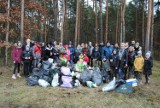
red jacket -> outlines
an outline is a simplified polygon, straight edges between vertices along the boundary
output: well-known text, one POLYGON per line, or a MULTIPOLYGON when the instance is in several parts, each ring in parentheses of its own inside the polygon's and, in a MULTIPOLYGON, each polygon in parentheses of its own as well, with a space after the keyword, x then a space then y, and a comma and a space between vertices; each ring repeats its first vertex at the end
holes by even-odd
POLYGON ((89 63, 89 59, 88 56, 84 56, 84 62, 89 63))
POLYGON ((16 62, 21 63, 22 59, 21 61, 22 49, 23 48, 18 48, 14 47, 12 50, 12 60, 16 62))

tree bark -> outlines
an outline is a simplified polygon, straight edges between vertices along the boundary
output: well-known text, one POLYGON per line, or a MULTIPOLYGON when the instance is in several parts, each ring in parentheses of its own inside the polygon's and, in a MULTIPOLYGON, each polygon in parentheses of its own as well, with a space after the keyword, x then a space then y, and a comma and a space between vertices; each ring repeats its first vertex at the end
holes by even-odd
MULTIPOLYGON (((9 47, 5 46, 5 63, 7 66, 8 62, 8 48, 9 47)), ((7 28, 6 37, 6 41, 8 44, 9 32, 9 21, 7 21, 7 28)), ((8 0, 7 14, 8 18, 10 15, 10 0, 8 0)))
POLYGON ((23 42, 24 38, 24 0, 21 0, 21 42, 23 42))
POLYGON ((152 16, 151 21, 151 43, 150 48, 151 46, 150 50, 152 53, 152 57, 154 52, 153 51, 153 46, 154 32, 154 0, 152 0, 152 15, 151 18, 152 16))
POLYGON ((145 48, 145 52, 149 51, 150 45, 150 34, 151 22, 151 18, 152 14, 151 16, 152 11, 151 6, 152 8, 151 4, 152 6, 152 1, 150 0, 148 0, 148 13, 147 24, 146 35, 145 48))
POLYGON ((103 37, 103 25, 102 12, 102 0, 99 1, 100 11, 100 40, 102 43, 103 39, 102 41, 103 37))
POLYGON ((136 39, 134 40, 138 41, 138 32, 137 34, 138 30, 138 21, 137 8, 137 0, 135 0, 135 13, 136 13, 135 17, 136 21, 136 26, 135 24, 136 28, 135 35, 136 35, 136 39))
MULTIPOLYGON (((76 21, 75 32, 75 48, 77 46, 78 36, 78 27, 79 21, 78 23, 79 17, 76 17, 76 21)), ((79 10, 80 4, 79 6, 80 2, 81 1, 77 0, 76 11, 76 16, 79 16, 79 10)))
POLYGON ((61 41, 63 44, 64 39, 63 41, 64 37, 64 33, 65 25, 65 21, 66 9, 66 1, 64 0, 63 3, 63 12, 62 23, 61 36, 61 41))
POLYGON ((142 2, 142 48, 144 49, 145 44, 145 40, 144 27, 144 20, 145 22, 144 17, 144 7, 145 9, 144 4, 144 0, 142 2))
POLYGON ((126 4, 126 0, 124 0, 123 5, 122 18, 123 30, 122 34, 123 32, 123 42, 125 42, 125 37, 126 39, 125 34, 125 16, 126 4))
POLYGON ((97 0, 95 0, 95 21, 96 19, 95 23, 96 27, 95 26, 96 39, 96 43, 98 43, 98 14, 97 16, 98 12, 97 5, 97 0))
POLYGON ((117 17, 116 20, 117 18, 116 23, 116 44, 118 41, 118 34, 119 22, 119 5, 118 3, 117 13, 117 17))
POLYGON ((121 24, 120 37, 120 43, 122 43, 123 30, 123 20, 122 16, 123 18, 122 11, 122 3, 120 7, 121 7, 121 24))
POLYGON ((46 35, 47 37, 46 32, 46 19, 47 15, 46 10, 46 0, 44 0, 44 26, 43 30, 44 34, 44 41, 46 44, 46 35))
POLYGON ((108 37, 108 0, 106 0, 106 26, 105 35, 105 39, 103 40, 107 41, 108 37))

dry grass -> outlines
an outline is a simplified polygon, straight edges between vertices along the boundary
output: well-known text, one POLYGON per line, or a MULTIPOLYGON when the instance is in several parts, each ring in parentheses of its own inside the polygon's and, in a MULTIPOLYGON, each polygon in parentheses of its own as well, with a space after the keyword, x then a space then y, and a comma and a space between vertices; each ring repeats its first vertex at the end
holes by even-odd
POLYGON ((134 89, 134 93, 129 95, 124 94, 120 94, 113 92, 105 93, 101 92, 102 86, 98 88, 94 89, 90 89, 86 87, 82 87, 74 89, 55 88, 50 87, 48 88, 44 88, 36 86, 37 87, 30 87, 26 85, 26 82, 24 78, 13 80, 11 78, 12 69, 14 69, 10 66, 6 67, 1 67, 0 70, 1 75, 0 76, 0 107, 7 108, 65 108, 78 108, 76 107, 85 108, 137 108, 160 108, 160 69, 159 64, 160 62, 155 61, 154 66, 153 73, 152 78, 151 76, 152 81, 150 85, 144 85, 140 88, 141 87, 138 87, 134 89))

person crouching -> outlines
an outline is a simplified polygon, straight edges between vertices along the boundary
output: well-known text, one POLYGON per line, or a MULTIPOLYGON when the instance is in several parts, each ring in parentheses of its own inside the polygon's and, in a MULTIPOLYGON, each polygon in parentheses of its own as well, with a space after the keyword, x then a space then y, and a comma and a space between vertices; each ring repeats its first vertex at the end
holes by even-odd
POLYGON ((30 48, 31 47, 27 46, 26 47, 22 54, 22 57, 24 65, 23 70, 25 78, 26 77, 29 75, 30 71, 30 66, 32 55, 31 50, 30 52, 30 48))

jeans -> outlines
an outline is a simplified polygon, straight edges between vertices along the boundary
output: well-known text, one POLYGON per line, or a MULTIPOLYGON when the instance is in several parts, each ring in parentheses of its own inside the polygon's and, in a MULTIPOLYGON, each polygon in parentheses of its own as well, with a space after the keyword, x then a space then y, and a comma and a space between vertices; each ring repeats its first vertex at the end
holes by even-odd
POLYGON ((34 59, 34 68, 38 68, 37 67, 40 62, 40 59, 34 59))
POLYGON ((24 66, 23 70, 24 72, 24 76, 28 76, 30 72, 30 61, 24 61, 24 66))

